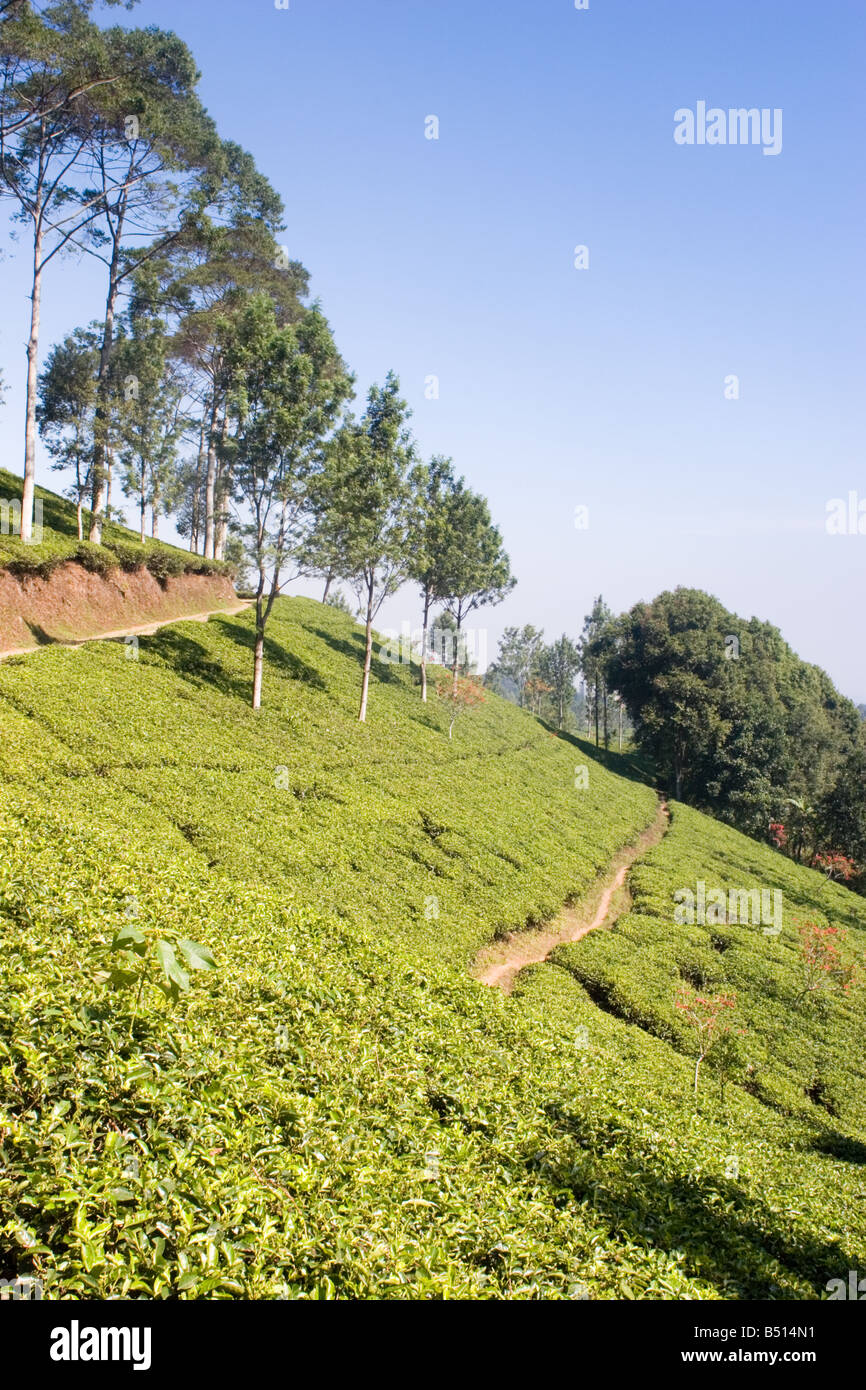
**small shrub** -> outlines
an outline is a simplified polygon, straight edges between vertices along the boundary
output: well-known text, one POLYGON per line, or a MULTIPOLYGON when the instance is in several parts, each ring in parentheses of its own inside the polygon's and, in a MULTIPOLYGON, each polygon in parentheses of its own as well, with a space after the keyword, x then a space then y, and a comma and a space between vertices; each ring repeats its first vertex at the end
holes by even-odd
POLYGON ((103 546, 87 542, 81 542, 77 547, 73 557, 76 562, 89 572, 97 574, 104 578, 114 569, 118 567, 120 563, 117 556, 110 550, 103 546))
POLYGON ((150 573, 163 585, 169 577, 178 577, 184 573, 186 565, 183 553, 165 549, 151 551, 147 556, 146 565, 150 573))
POLYGON ((131 544, 122 542, 112 542, 105 547, 113 552, 124 572, 134 572, 144 567, 146 563, 147 555, 146 548, 140 545, 131 544))

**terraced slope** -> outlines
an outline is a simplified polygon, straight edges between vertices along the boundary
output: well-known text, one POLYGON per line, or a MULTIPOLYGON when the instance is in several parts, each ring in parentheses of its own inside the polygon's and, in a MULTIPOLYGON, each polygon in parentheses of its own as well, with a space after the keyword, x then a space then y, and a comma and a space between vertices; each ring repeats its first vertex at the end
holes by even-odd
MULTIPOLYGON (((827 1005, 819 1026, 826 1064, 840 1067, 842 1098, 832 1114, 823 1091, 797 1092, 809 1066, 772 1064, 779 1085, 730 1083, 723 1106, 712 1073, 695 1103, 688 1039, 676 1032, 671 991, 684 954, 704 948, 673 924, 668 895, 700 867, 797 885, 798 905, 844 915, 854 941, 866 942, 866 904, 738 835, 675 806, 671 832, 634 876, 631 916, 523 974, 510 1000, 469 978, 468 964, 492 936, 547 919, 586 891, 616 852, 652 822, 657 798, 493 696, 448 737, 445 710, 420 703, 411 672, 377 663, 368 726, 354 722, 362 634, 348 618, 311 601, 281 601, 268 636, 264 711, 247 709, 252 637, 249 616, 167 628, 142 642, 137 662, 118 644, 46 652, 0 665, 3 799, 0 817, 0 1274, 38 1272, 49 1296, 240 1297, 818 1297, 826 1280, 866 1259, 859 1111, 849 1096, 862 1010, 855 999, 827 1005), (113 993, 103 981, 110 942, 126 924, 207 944, 218 971, 200 973, 174 1010, 157 991, 113 993), (647 960, 638 973, 618 938, 647 929, 647 960), (575 788, 575 764, 589 765, 589 787, 575 788)), ((791 933, 712 954, 747 976, 757 1002, 791 933)), ((784 971, 773 1009, 750 1020, 756 1048, 767 1046, 787 1003, 784 971)))

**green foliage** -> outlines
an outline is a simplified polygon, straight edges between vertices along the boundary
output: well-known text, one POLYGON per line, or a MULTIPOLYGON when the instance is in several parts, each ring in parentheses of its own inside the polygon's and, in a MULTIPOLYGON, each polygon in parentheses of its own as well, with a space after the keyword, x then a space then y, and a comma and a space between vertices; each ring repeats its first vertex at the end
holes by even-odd
POLYGON ((131 1035, 144 984, 149 982, 174 1004, 190 989, 190 974, 179 966, 175 946, 191 970, 216 970, 216 964, 208 948, 187 939, 180 939, 175 942, 141 928, 131 921, 122 927, 107 946, 108 952, 119 957, 118 962, 96 977, 115 990, 132 989, 136 990, 136 1003, 130 1027, 131 1035))
POLYGON ((173 552, 167 549, 160 548, 149 552, 146 557, 146 567, 157 579, 164 583, 170 577, 176 577, 187 571, 190 566, 181 552, 173 552))
POLYGON ((246 705, 252 617, 179 625, 142 639, 137 662, 112 643, 0 665, 4 797, 0 818, 0 1262, 3 1274, 37 1274, 50 1297, 239 1298, 562 1298, 815 1299, 829 1279, 866 1259, 862 1188, 862 1031, 856 998, 827 1000, 792 1024, 786 996, 795 966, 788 914, 825 912, 861 942, 866 919, 860 898, 685 807, 676 807, 672 831, 633 873, 634 910, 609 933, 596 933, 523 975, 511 1000, 468 979, 466 966, 495 934, 550 918, 653 819, 656 797, 493 695, 447 739, 447 710, 418 702, 413 672, 374 661, 369 723, 354 719, 364 634, 344 613, 308 600, 277 601, 266 642, 267 698, 257 717, 246 705), (734 1059, 723 1103, 710 1057, 697 1103, 692 1092, 693 1054, 673 1010, 674 984, 686 976, 738 994, 748 1013, 742 1065, 734 1059), (133 1023, 135 985, 113 997, 98 978, 127 922, 174 947, 178 972, 191 974, 179 942, 204 940, 220 966, 172 1002, 150 987, 133 1023), (671 892, 695 880, 783 886, 787 924, 778 940, 738 926, 676 927, 671 892), (575 790, 575 762, 588 765, 589 786, 575 790))
POLYGON ((674 994, 679 985, 710 994, 728 993, 736 996, 738 1024, 747 1030, 738 1043, 739 1064, 735 1079, 751 1093, 782 1114, 815 1122, 817 1105, 811 1095, 815 1080, 829 1065, 839 1084, 833 1115, 838 1147, 855 1146, 866 1125, 866 1065, 863 1054, 863 1001, 856 995, 804 1000, 799 926, 805 920, 830 921, 850 933, 852 957, 862 960, 866 944, 866 913, 854 894, 685 806, 675 806, 671 832, 632 872, 633 907, 611 931, 558 951, 556 958, 604 1008, 688 1053, 691 1049, 686 1031, 674 1008, 674 994), (687 888, 694 892, 699 881, 724 891, 730 917, 730 890, 769 889, 781 893, 782 928, 776 935, 774 922, 675 923, 676 891, 687 888))
MULTIPOLYGON (((78 541, 75 507, 54 493, 37 487, 36 497, 43 505, 43 530, 40 544, 24 545, 18 536, 0 534, 0 566, 21 577, 33 576, 47 579, 63 563, 74 562, 94 573, 107 574, 119 566, 127 572, 147 567, 158 578, 187 573, 233 575, 232 564, 208 559, 160 542, 149 541, 143 547, 135 533, 114 523, 104 524, 102 545, 78 541)), ((0 497, 13 498, 21 493, 21 479, 0 468, 0 497)))
POLYGON ((784 810, 793 796, 810 805, 832 788, 846 758, 862 743, 861 722, 854 706, 836 691, 825 672, 798 659, 771 624, 739 618, 706 593, 681 588, 635 607, 619 621, 615 646, 604 665, 610 684, 623 695, 635 725, 638 744, 651 755, 678 795, 753 834, 764 835, 770 819, 785 819, 784 810))
POLYGON ((577 645, 564 632, 561 637, 543 650, 539 664, 539 677, 549 687, 560 729, 564 726, 566 715, 575 694, 574 685, 576 677, 581 667, 581 654, 577 645))
POLYGON ((341 590, 332 590, 325 601, 327 605, 335 609, 348 615, 354 616, 354 609, 341 590))
POLYGON ((594 728, 596 747, 600 742, 602 732, 605 750, 609 745, 610 689, 617 684, 610 666, 614 651, 614 638, 613 615, 600 594, 595 598, 591 612, 586 615, 580 644, 581 666, 587 699, 594 728))
POLYGON ((539 666, 544 648, 543 631, 531 625, 526 625, 521 629, 513 626, 506 627, 500 640, 497 658, 490 671, 490 680, 496 688, 501 681, 507 682, 514 689, 517 702, 522 706, 526 705, 528 683, 539 673, 539 666))
POLYGON ((413 490, 418 481, 414 443, 407 423, 410 411, 400 396, 399 379, 390 371, 383 386, 373 385, 368 392, 366 409, 360 421, 348 417, 323 449, 322 466, 312 481, 311 500, 315 519, 308 553, 314 568, 348 581, 356 593, 365 624, 365 657, 362 670, 359 722, 366 719, 372 652, 372 625, 385 599, 396 592, 410 573, 413 490))
POLYGON ((80 565, 89 572, 98 574, 104 578, 114 569, 118 567, 120 562, 118 557, 108 547, 88 542, 80 542, 72 558, 80 565))
POLYGON ((86 330, 77 330, 52 348, 40 377, 37 418, 40 434, 53 460, 52 468, 58 471, 72 471, 74 480, 69 494, 78 505, 83 505, 91 484, 92 448, 98 365, 98 333, 93 328, 86 330))
POLYGON ((470 614, 480 608, 500 604, 518 583, 511 571, 509 558, 504 550, 500 532, 492 522, 488 503, 484 497, 470 491, 461 479, 446 496, 441 526, 445 542, 439 562, 438 596, 454 619, 459 633, 470 614))

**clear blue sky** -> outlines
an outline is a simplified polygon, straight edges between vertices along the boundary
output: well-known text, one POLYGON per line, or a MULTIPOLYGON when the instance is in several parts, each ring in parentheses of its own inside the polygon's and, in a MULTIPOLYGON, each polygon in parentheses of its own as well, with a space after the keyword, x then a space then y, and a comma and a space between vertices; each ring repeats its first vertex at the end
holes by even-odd
MULTIPOLYGON (((247 146, 286 200, 289 251, 305 263, 362 393, 392 366, 400 375, 423 451, 449 453, 473 486, 488 495, 521 583, 507 603, 487 616, 492 651, 503 625, 528 622, 577 635, 594 594, 601 592, 616 612, 678 583, 705 588, 738 613, 772 620, 802 656, 825 667, 847 695, 866 701, 862 624, 866 536, 827 536, 825 503, 854 489, 864 499, 864 74, 866 7, 861 0, 655 0, 592 0, 584 12, 568 0, 294 0, 285 12, 262 0, 143 0, 125 21, 173 28, 190 43, 203 73, 201 92, 223 134, 247 146), (679 146, 673 140, 674 111, 697 103, 783 109, 783 148, 775 158, 752 146, 679 146), (573 268, 575 245, 589 246, 589 270, 573 268), (423 138, 427 115, 440 118, 439 141, 423 138), (740 400, 723 398, 728 374, 740 379, 740 400), (575 530, 574 508, 589 506, 589 530, 575 530), (424 399, 427 375, 440 378, 440 399, 424 399)), ((26 301, 21 252, 0 266, 3 311, 0 361, 11 389, 0 419, 4 459, 19 468, 26 301)), ((68 263, 52 269, 46 288, 44 345, 99 312, 95 273, 68 263)), ((417 622, 415 596, 409 588, 384 612, 381 623, 417 622)))

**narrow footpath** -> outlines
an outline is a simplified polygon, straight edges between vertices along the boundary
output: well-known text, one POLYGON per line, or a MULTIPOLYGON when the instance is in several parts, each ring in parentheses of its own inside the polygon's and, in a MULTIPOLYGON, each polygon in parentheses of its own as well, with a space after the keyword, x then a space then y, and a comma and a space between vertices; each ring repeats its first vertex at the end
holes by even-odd
POLYGON ((486 945, 477 955, 471 973, 480 982, 510 994, 520 971, 530 965, 542 963, 558 945, 579 940, 591 931, 610 926, 629 909, 631 898, 625 881, 630 867, 663 838, 670 824, 668 805, 662 801, 654 820, 635 843, 621 849, 580 902, 563 910, 549 926, 510 933, 505 939, 486 945))

